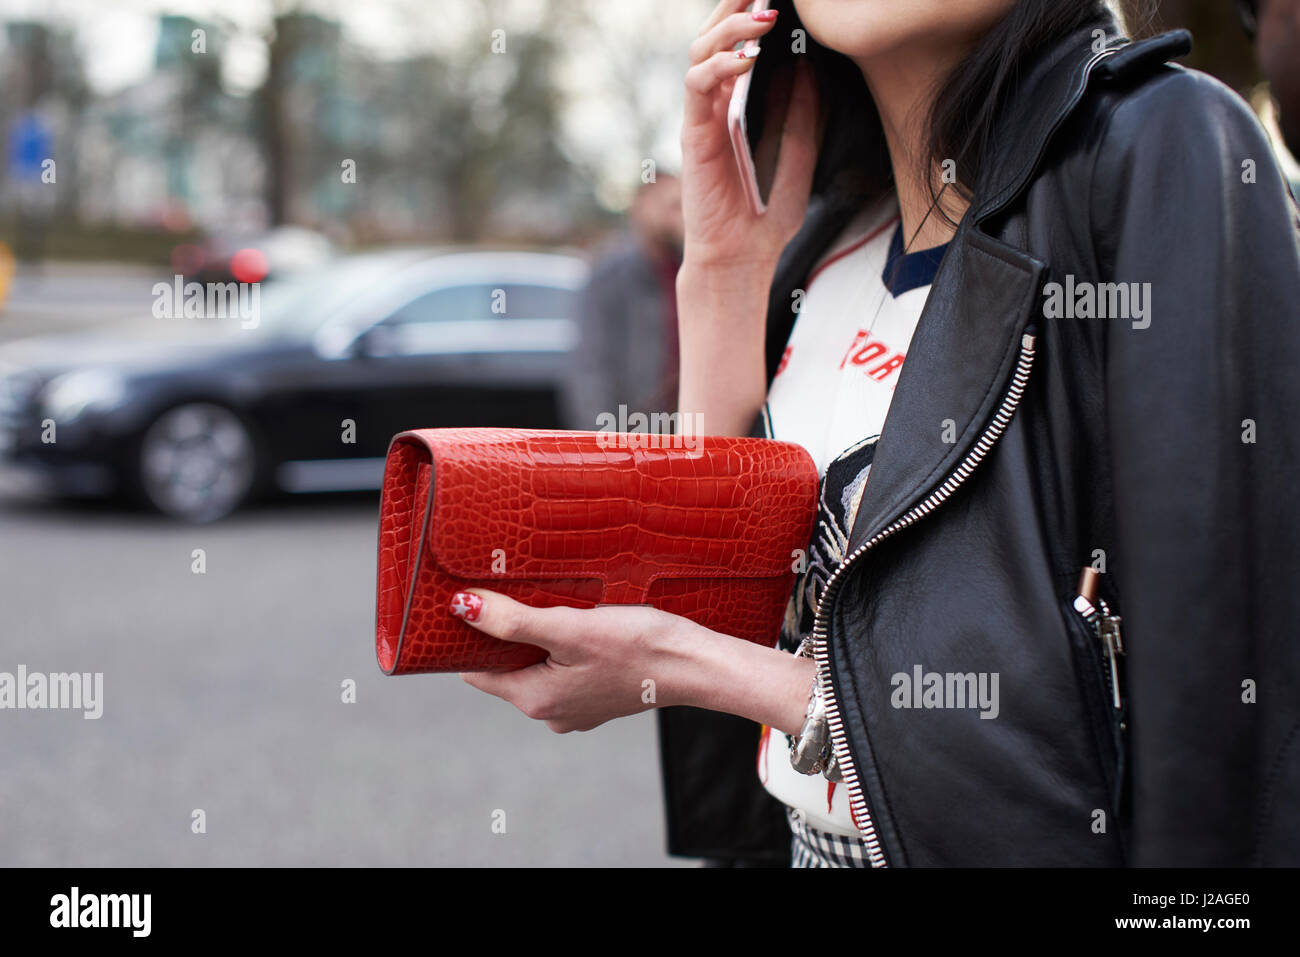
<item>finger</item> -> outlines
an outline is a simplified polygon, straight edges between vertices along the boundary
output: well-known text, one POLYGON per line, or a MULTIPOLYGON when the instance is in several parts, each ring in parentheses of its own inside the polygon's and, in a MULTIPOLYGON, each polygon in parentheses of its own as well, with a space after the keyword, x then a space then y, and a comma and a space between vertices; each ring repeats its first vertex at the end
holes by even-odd
POLYGON ((519 670, 508 672, 490 672, 462 673, 459 677, 471 686, 502 699, 513 705, 529 718, 545 720, 553 716, 549 704, 553 697, 550 692, 547 663, 543 662, 519 670))
MULTIPOLYGON (((712 102, 708 97, 725 79, 736 77, 752 68, 754 61, 753 55, 742 55, 729 51, 722 51, 687 70, 685 82, 687 90, 686 105, 687 123, 710 122, 712 118, 712 102)), ((751 50, 744 50, 740 54, 749 54, 751 50)), ((756 55, 757 48, 750 48, 756 55)))
POLYGON ((691 64, 698 64, 717 52, 732 50, 738 43, 761 37, 773 27, 778 15, 774 9, 753 13, 735 13, 727 16, 695 39, 689 47, 689 59, 691 64))
POLYGON ((725 17, 748 6, 751 0, 720 0, 698 32, 702 34, 707 32, 715 26, 725 17))
POLYGON ((551 652, 569 648, 568 636, 581 622, 573 617, 580 614, 580 610, 564 607, 538 608, 527 605, 501 594, 482 589, 469 589, 453 594, 449 607, 452 614, 476 629, 504 641, 532 644, 551 652))
POLYGON ((458 676, 469 685, 483 692, 508 700, 511 692, 518 685, 517 670, 507 672, 472 672, 462 673, 458 676))
POLYGON ((722 81, 718 88, 719 98, 723 103, 729 102, 731 96, 736 82, 736 77, 728 77, 722 81))

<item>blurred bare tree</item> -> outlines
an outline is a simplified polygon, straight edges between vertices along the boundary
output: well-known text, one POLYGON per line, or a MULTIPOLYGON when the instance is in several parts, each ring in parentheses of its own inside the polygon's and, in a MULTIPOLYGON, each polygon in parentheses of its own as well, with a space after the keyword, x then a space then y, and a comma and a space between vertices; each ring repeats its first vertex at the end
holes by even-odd
MULTIPOLYGON (((438 233, 458 242, 479 239, 514 221, 522 232, 561 228, 594 209, 590 188, 562 147, 562 97, 558 75, 564 38, 583 17, 582 7, 559 0, 542 0, 542 12, 517 28, 509 0, 485 0, 459 9, 471 21, 458 23, 463 39, 433 52, 387 63, 370 63, 351 55, 338 24, 320 17, 295 0, 278 0, 272 33, 267 37, 268 71, 259 95, 260 136, 266 159, 266 200, 272 223, 302 222, 305 208, 351 220, 364 231, 379 230, 375 217, 416 217, 424 228, 407 224, 406 231, 438 233), (352 188, 339 191, 341 160, 354 160, 358 173, 352 188), (402 208, 377 209, 374 196, 379 183, 387 196, 403 195, 402 208)), ((437 12, 410 7, 412 29, 438 29, 437 12)))
POLYGON ((434 67, 426 130, 430 160, 436 172, 453 239, 464 240, 477 237, 497 202, 518 203, 525 196, 555 192, 556 196, 574 198, 573 168, 562 147, 561 113, 562 98, 557 75, 564 39, 584 16, 581 6, 556 0, 545 0, 536 29, 523 33, 511 30, 504 0, 491 0, 476 5, 476 21, 469 31, 470 42, 461 45, 434 67))

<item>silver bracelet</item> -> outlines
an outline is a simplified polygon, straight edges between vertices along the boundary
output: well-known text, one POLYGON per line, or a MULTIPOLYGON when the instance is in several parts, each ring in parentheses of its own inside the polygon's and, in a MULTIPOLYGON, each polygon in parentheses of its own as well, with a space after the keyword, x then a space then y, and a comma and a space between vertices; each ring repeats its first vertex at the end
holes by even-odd
MULTIPOLYGON (((813 679, 803 725, 799 734, 790 740, 789 754, 792 767, 801 774, 809 775, 822 774, 829 780, 838 782, 841 778, 829 733, 825 702, 819 674, 815 673, 813 679)), ((796 653, 800 657, 807 657, 808 640, 804 639, 796 653)))

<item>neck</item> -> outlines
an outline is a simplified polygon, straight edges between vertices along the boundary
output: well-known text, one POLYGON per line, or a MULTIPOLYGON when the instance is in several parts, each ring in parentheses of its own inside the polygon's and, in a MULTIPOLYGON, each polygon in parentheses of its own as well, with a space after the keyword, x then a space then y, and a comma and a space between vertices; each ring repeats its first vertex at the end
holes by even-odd
POLYGON ((904 238, 908 251, 938 246, 952 238, 955 228, 948 220, 956 223, 969 205, 951 185, 940 194, 943 185, 941 160, 924 159, 928 145, 928 117, 938 85, 962 56, 963 49, 950 49, 936 55, 919 54, 913 49, 902 49, 888 54, 857 61, 880 115, 890 157, 899 205, 904 238))

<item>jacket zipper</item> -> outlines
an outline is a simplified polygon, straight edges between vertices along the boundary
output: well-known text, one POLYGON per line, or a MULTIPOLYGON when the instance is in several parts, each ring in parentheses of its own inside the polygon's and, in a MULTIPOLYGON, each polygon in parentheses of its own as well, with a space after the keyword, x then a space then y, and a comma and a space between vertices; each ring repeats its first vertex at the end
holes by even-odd
MULTIPOLYGON (((1117 815, 1121 813, 1126 775, 1125 739, 1127 730, 1126 705, 1122 695, 1120 657, 1125 654, 1121 630, 1122 620, 1096 592, 1095 581, 1098 574, 1085 567, 1078 592, 1071 602, 1072 610, 1086 627, 1085 653, 1099 648, 1101 654, 1093 659, 1098 668, 1094 669, 1091 680, 1095 681, 1099 669, 1102 679, 1102 693, 1109 691, 1110 703, 1109 719, 1105 721, 1114 749, 1115 766, 1111 798, 1112 807, 1117 815)), ((1106 747, 1099 741, 1104 763, 1106 747)), ((1092 707, 1085 694, 1084 707, 1092 707)))
POLYGON ((1124 655, 1121 628, 1122 620, 1120 616, 1113 614, 1108 604, 1099 597, 1095 605, 1083 595, 1077 595, 1073 602, 1074 609, 1087 624, 1102 647, 1104 676, 1111 689, 1112 706, 1116 714, 1118 727, 1121 731, 1125 730, 1123 701, 1120 688, 1119 656, 1124 655))
POLYGON ((853 551, 835 570, 822 593, 816 611, 811 645, 824 702, 832 749, 848 793, 851 815, 862 836, 872 867, 884 867, 888 864, 867 805, 845 735, 839 704, 834 695, 831 678, 828 636, 828 613, 835 594, 847 569, 866 552, 880 542, 932 512, 945 501, 966 481, 1004 432, 1021 400, 1034 361, 1036 335, 1027 329, 1022 336, 1020 351, 1011 383, 990 423, 953 473, 931 493, 853 551))

